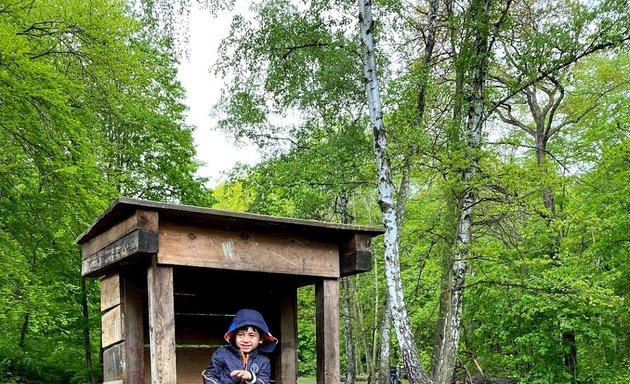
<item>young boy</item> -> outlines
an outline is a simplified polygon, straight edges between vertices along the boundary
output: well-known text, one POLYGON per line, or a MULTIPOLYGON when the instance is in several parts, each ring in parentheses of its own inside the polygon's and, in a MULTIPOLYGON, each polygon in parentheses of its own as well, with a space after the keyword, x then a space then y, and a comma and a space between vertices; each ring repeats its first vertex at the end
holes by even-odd
POLYGON ((221 347, 213 353, 210 364, 202 373, 204 384, 230 384, 235 383, 258 384, 269 384, 270 374, 270 359, 261 353, 270 353, 274 350, 278 340, 272 336, 261 314, 255 310, 243 309, 237 312, 224 337, 230 345, 221 347))

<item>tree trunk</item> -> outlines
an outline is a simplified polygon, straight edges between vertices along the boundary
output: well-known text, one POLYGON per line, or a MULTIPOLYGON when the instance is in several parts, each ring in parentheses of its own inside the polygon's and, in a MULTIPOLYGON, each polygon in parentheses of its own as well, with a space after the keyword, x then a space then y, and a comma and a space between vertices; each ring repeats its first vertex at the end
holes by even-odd
POLYGON ((386 297, 383 309, 381 324, 380 351, 380 361, 379 380, 379 384, 390 384, 390 356, 391 324, 391 318, 388 301, 386 297))
MULTIPOLYGON (((358 302, 358 300, 354 300, 357 304, 355 308, 357 315, 357 323, 361 325, 360 337, 363 347, 367 369, 368 379, 368 384, 373 384, 375 379, 374 368, 374 364, 372 358, 372 350, 373 346, 371 345, 372 339, 372 333, 365 330, 364 326, 365 322, 364 313, 362 306, 358 302)), ((355 294, 357 290, 353 290, 355 294)))
MULTIPOLYGON (((548 165, 548 143, 560 130, 570 122, 576 122, 586 114, 580 114, 577 119, 569 120, 554 124, 555 114, 565 97, 564 89, 560 81, 552 76, 548 76, 546 85, 542 80, 540 84, 527 87, 524 90, 528 107, 535 126, 531 128, 511 114, 511 108, 507 106, 507 116, 499 114, 502 121, 517 127, 529 134, 534 139, 538 172, 545 175, 552 172, 548 165), (544 95, 546 100, 542 103, 538 94, 544 95)), ((575 331, 564 331, 561 336, 561 342, 565 351, 563 359, 567 372, 571 377, 574 384, 577 380, 577 349, 575 343, 575 331)), ((543 204, 546 210, 545 217, 549 228, 557 218, 554 195, 550 186, 546 182, 541 187, 541 195, 543 204)), ((562 239, 562 233, 558 230, 548 252, 549 258, 553 260, 557 259, 562 239)))
POLYGON ((25 312, 23 318, 23 320, 18 343, 18 347, 22 350, 25 350, 25 340, 28 328, 28 326, 30 314, 29 312, 25 312))
POLYGON ((89 311, 87 297, 87 290, 85 278, 81 276, 80 281, 81 297, 81 301, 83 321, 83 331, 84 347, 86 368, 89 376, 90 381, 92 384, 96 384, 96 379, 94 375, 93 369, 91 349, 90 333, 89 318, 89 311))
POLYGON ((348 384, 354 384, 356 377, 355 354, 353 344, 352 330, 351 313, 351 305, 349 283, 348 281, 349 277, 345 277, 341 279, 344 304, 343 308, 344 314, 344 337, 347 365, 345 376, 345 382, 348 384))
MULTIPOLYGON (((343 294, 343 300, 344 304, 343 308, 344 314, 344 337, 347 366, 345 374, 345 382, 348 384, 354 384, 356 377, 355 352, 353 344, 352 321, 351 323, 352 306, 351 293, 349 277, 345 277, 341 279, 341 283, 343 294)), ((341 204, 341 223, 348 224, 347 203, 347 195, 343 191, 340 197, 341 204)))
POLYGON ((474 56, 466 59, 472 60, 470 67, 470 101, 465 128, 466 149, 465 147, 466 164, 462 172, 462 193, 458 205, 459 210, 454 248, 449 261, 449 267, 446 277, 446 284, 442 290, 439 327, 436 338, 432 364, 432 375, 434 383, 446 384, 452 381, 456 365, 462 312, 464 287, 470 245, 472 238, 473 208, 477 201, 477 191, 474 185, 474 179, 477 173, 478 153, 481 147, 482 129, 484 118, 484 89, 487 72, 490 20, 489 22, 490 0, 471 0, 468 20, 471 25, 467 35, 472 41, 471 52, 474 56))
POLYGON ((364 78, 369 108, 370 122, 374 137, 374 153, 377 167, 379 200, 385 232, 384 238, 385 270, 391 312, 398 339, 405 371, 411 384, 430 383, 429 379, 424 372, 409 321, 403 295, 400 273, 398 238, 398 228, 393 198, 393 187, 387 147, 386 133, 384 128, 382 107, 377 74, 373 32, 374 25, 370 0, 359 0, 360 31, 364 50, 364 78))

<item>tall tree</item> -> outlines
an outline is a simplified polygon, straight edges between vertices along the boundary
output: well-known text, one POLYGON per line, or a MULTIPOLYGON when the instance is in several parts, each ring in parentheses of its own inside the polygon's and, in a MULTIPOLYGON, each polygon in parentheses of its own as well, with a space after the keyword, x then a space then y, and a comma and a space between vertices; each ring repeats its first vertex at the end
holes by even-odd
POLYGON ((112 199, 122 193, 133 196, 209 204, 202 180, 196 178, 191 128, 183 124, 182 88, 175 80, 174 59, 165 52, 160 40, 146 34, 123 2, 40 1, 4 2, 0 8, 0 33, 3 43, 0 47, 0 127, 3 139, 0 143, 0 263, 4 297, 0 301, 3 329, 7 336, 0 344, 1 361, 9 363, 10 371, 0 370, 0 376, 37 383, 42 372, 46 372, 46 382, 97 381, 92 355, 99 350, 98 342, 86 332, 98 329, 98 307, 91 299, 97 295, 97 283, 80 280, 80 260, 74 240, 112 199))
POLYGON ((392 179, 386 134, 383 122, 383 109, 376 63, 375 40, 374 36, 375 26, 372 14, 372 2, 368 1, 359 1, 359 12, 360 30, 364 51, 364 78, 371 126, 373 130, 374 154, 377 166, 379 199, 383 223, 385 227, 384 242, 388 296, 394 325, 399 343, 405 371, 411 383, 429 383, 430 381, 423 369, 419 354, 409 322, 409 318, 404 300, 400 276, 398 221, 393 194, 394 187, 392 179))
MULTIPOLYGON (((401 320, 395 328, 406 328, 415 340, 404 347, 416 350, 417 362, 403 350, 404 366, 422 372, 419 356, 427 356, 427 323, 435 321, 434 314, 424 314, 422 305, 441 305, 431 362, 432 374, 409 375, 414 380, 449 382, 460 355, 462 318, 477 311, 462 305, 465 292, 478 306, 478 295, 484 283, 477 270, 488 267, 498 274, 491 284, 527 287, 523 299, 537 298, 537 288, 549 295, 566 292, 562 285, 546 286, 551 279, 529 285, 519 280, 518 267, 506 268, 503 262, 519 265, 518 255, 532 262, 531 271, 543 272, 532 256, 547 239, 520 209, 530 204, 525 156, 517 152, 511 164, 486 145, 483 126, 490 119, 488 137, 495 137, 498 124, 491 118, 500 106, 518 100, 523 89, 534 87, 593 52, 619 46, 625 41, 621 1, 606 1, 595 4, 569 3, 565 13, 549 15, 550 29, 538 30, 523 26, 527 19, 560 2, 431 2, 412 8, 393 2, 376 3, 381 23, 364 23, 363 37, 384 43, 367 57, 380 66, 362 71, 357 59, 356 30, 349 2, 334 2, 334 13, 328 1, 316 1, 303 4, 277 0, 257 3, 253 22, 236 17, 231 35, 225 40, 219 66, 224 75, 233 76, 222 99, 223 125, 241 139, 249 138, 269 149, 270 142, 283 142, 279 157, 304 167, 302 145, 315 143, 320 128, 334 126, 337 133, 346 132, 330 121, 354 121, 360 126, 368 99, 377 162, 380 208, 385 212, 388 246, 397 247, 401 292, 423 295, 406 299, 413 304, 406 327, 401 320), (440 299, 421 283, 437 281, 435 268, 428 277, 421 273, 425 261, 432 268, 440 264, 444 277, 440 299), (593 34, 576 38, 587 43, 581 48, 570 43, 576 35, 565 33, 580 25, 593 34), (277 124, 277 116, 288 112, 299 114, 303 120, 291 126, 277 124), (406 218, 409 211, 418 219, 421 202, 434 210, 422 216, 422 226, 406 218), (374 81, 361 82, 360 73, 367 79, 379 78, 382 94, 375 96, 374 81), (412 274, 418 281, 413 291, 402 281, 412 274), (515 55, 526 71, 521 71, 506 59, 515 55), (497 252, 497 238, 506 251, 497 252), (357 87, 368 83, 368 92, 357 87), (421 263, 409 266, 412 257, 421 263), (494 82, 501 76, 509 81, 494 82)), ((282 192, 286 173, 271 173, 280 168, 268 167, 265 201, 261 209, 296 208, 294 195, 282 192)), ((327 189, 337 187, 300 183, 303 196, 323 196, 330 201, 336 193, 328 195, 327 189)), ((465 343, 467 356, 483 371, 475 349, 484 349, 471 331, 465 343)), ((507 289, 496 303, 511 303, 511 292, 507 289)), ((513 361, 525 360, 530 352, 520 349, 513 361)), ((532 364, 526 364, 522 371, 538 375, 532 364)), ((260 180, 261 164, 249 180, 260 180)), ((385 253, 395 264, 390 247, 385 253)), ((496 295, 500 289, 487 289, 496 295)), ((475 321, 465 324, 476 328, 475 321)))

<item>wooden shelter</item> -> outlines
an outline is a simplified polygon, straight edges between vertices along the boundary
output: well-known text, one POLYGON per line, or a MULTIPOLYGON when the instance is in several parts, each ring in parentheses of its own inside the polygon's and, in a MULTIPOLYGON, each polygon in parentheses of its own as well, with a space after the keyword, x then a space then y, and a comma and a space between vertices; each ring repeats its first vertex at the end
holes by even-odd
POLYGON ((101 278, 102 339, 104 384, 140 384, 147 383, 176 384, 201 383, 201 371, 208 365, 213 350, 225 343, 223 335, 237 309, 254 308, 263 314, 272 332, 280 341, 272 357, 272 377, 278 384, 295 384, 297 379, 297 288, 308 285, 315 285, 316 316, 317 383, 324 384, 339 384, 339 278, 371 270, 370 238, 384 233, 382 229, 214 210, 199 207, 123 198, 115 201, 77 240, 82 249, 82 276, 101 278))

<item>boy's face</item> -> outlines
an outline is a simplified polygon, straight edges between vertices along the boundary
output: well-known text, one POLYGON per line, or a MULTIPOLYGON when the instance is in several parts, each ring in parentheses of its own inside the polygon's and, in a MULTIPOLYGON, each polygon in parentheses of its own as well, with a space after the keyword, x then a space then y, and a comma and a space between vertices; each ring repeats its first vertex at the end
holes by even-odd
POLYGON ((238 348, 244 353, 248 353, 252 351, 258 347, 258 345, 262 343, 261 337, 259 332, 256 328, 249 326, 251 327, 246 327, 237 330, 235 336, 235 343, 238 348))

